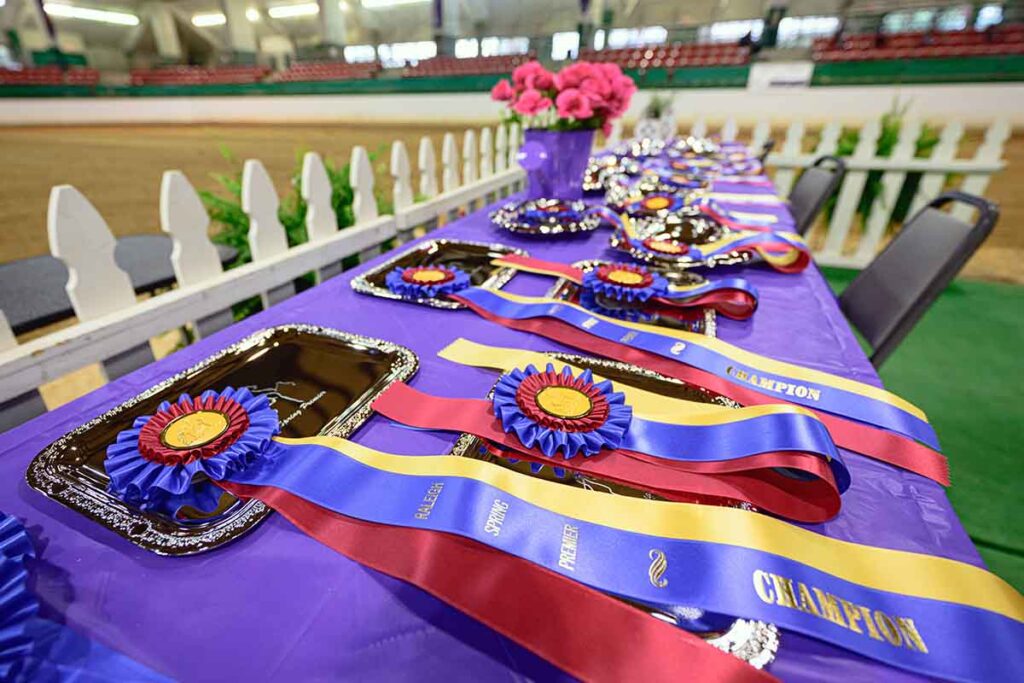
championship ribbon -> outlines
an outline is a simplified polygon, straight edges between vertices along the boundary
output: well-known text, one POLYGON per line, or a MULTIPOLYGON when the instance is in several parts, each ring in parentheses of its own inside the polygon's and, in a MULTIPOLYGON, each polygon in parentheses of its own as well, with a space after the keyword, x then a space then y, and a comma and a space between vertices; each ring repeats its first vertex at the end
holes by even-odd
POLYGON ((263 416, 223 408, 245 403, 254 412, 270 410, 265 398, 230 390, 179 399, 177 415, 161 427, 159 459, 145 425, 174 407, 163 403, 154 417, 142 417, 111 446, 123 467, 132 455, 144 464, 132 469, 136 495, 145 500, 152 490, 179 482, 192 465, 221 459, 218 466, 197 468, 230 493, 262 499, 318 539, 354 559, 410 581, 444 599, 582 679, 603 679, 642 675, 660 679, 699 678, 753 680, 760 674, 682 631, 606 596, 614 596, 672 615, 682 606, 698 606, 713 613, 764 620, 912 672, 953 680, 1009 680, 1024 667, 1024 599, 1005 582, 981 568, 943 558, 860 545, 825 537, 764 515, 739 509, 654 501, 589 491, 529 477, 485 461, 449 456, 400 456, 381 453, 332 436, 295 439, 249 437, 247 425, 264 423, 263 416))
POLYGON ((498 379, 492 400, 443 398, 426 394, 399 382, 390 386, 373 403, 374 410, 395 421, 418 428, 470 433, 502 448, 512 457, 530 462, 536 468, 545 465, 619 483, 677 501, 709 500, 747 504, 800 522, 817 523, 833 518, 840 508, 840 493, 849 487, 849 475, 823 425, 808 411, 784 405, 734 409, 669 399, 651 416, 626 400, 622 387, 570 366, 548 362, 544 371, 532 365, 512 368, 498 379))
MULTIPOLYGON (((797 273, 803 271, 811 261, 811 256, 802 238, 795 233, 757 230, 730 230, 718 240, 705 244, 688 244, 675 240, 654 236, 644 238, 638 235, 630 215, 623 214, 618 217, 618 233, 631 251, 664 259, 683 258, 706 260, 713 256, 736 252, 752 252, 777 271, 784 273, 797 273)), ((646 200, 656 200, 662 197, 652 196, 646 200)))
POLYGON ((566 264, 515 254, 511 254, 491 261, 494 265, 566 279, 582 286, 578 302, 586 308, 617 317, 614 313, 626 306, 638 312, 674 316, 674 311, 689 308, 710 308, 730 318, 741 320, 751 317, 757 308, 757 291, 746 279, 738 277, 710 279, 693 276, 700 281, 690 284, 669 284, 665 277, 642 266, 619 263, 602 264, 589 271, 566 264))
POLYGON ((937 450, 938 438, 921 410, 886 390, 831 374, 775 360, 702 335, 632 323, 600 315, 568 302, 543 297, 526 297, 479 288, 465 288, 450 296, 485 318, 514 329, 528 331, 598 355, 654 370, 664 375, 710 389, 746 405, 789 402, 811 409, 827 427, 836 445, 925 476, 949 486, 948 464, 937 450))

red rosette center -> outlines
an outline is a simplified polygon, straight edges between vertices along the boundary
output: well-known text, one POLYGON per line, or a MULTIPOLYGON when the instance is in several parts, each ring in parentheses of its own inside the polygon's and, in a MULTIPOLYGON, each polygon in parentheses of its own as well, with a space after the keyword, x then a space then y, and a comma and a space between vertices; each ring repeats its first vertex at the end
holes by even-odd
POLYGON ((567 432, 583 432, 592 431, 604 424, 609 415, 609 405, 605 396, 594 384, 574 376, 548 371, 531 375, 522 380, 516 392, 516 402, 526 416, 540 425, 549 429, 567 432))
POLYGON ((644 268, 628 264, 621 264, 611 265, 605 264, 598 267, 597 276, 601 281, 619 286, 634 288, 644 288, 650 286, 653 282, 653 276, 644 268))
POLYGON ((167 466, 183 465, 221 453, 237 441, 249 427, 249 418, 244 408, 233 399, 224 397, 197 398, 188 403, 173 403, 168 409, 159 411, 141 428, 139 436, 139 452, 144 459, 167 466))
POLYGON ((643 246, 649 250, 657 253, 669 255, 681 255, 686 254, 689 250, 689 246, 672 240, 656 239, 652 238, 648 238, 643 241, 643 246))
POLYGON ((405 282, 417 285, 438 285, 446 283, 455 279, 455 273, 449 269, 438 266, 417 266, 405 269, 402 273, 402 278, 405 282))

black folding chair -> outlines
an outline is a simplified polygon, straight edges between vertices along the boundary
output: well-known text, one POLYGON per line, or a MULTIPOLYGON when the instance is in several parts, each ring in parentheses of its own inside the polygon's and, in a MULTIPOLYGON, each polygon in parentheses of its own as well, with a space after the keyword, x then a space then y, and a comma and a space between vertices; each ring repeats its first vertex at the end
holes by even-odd
POLYGON ((761 149, 758 155, 758 160, 764 165, 768 156, 774 148, 775 144, 775 140, 772 138, 768 138, 763 144, 761 149))
POLYGON ((796 222, 796 230, 801 236, 806 234, 814 223, 828 199, 835 193, 841 183, 846 170, 845 163, 838 157, 826 155, 819 158, 801 174, 791 191, 789 197, 790 208, 796 222))
POLYGON ((905 223, 898 235, 850 284, 839 297, 840 306, 846 316, 872 347, 871 363, 877 368, 888 358, 991 232, 1000 216, 998 206, 982 198, 956 191, 950 191, 940 195, 905 223), (977 218, 973 224, 968 224, 939 209, 952 202, 962 202, 977 209, 977 218))

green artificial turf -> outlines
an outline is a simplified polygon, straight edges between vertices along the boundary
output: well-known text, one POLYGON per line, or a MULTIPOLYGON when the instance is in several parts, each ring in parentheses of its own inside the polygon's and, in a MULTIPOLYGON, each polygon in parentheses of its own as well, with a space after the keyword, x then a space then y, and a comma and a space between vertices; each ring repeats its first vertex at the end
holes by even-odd
MULTIPOLYGON (((1024 433, 1024 286, 964 280, 957 280, 948 288, 879 371, 887 388, 924 409, 937 432, 951 465, 952 483, 949 496, 965 527, 991 569, 1022 591, 1024 587, 1024 433)), ((832 288, 838 293, 855 277, 854 270, 823 269, 832 288)))

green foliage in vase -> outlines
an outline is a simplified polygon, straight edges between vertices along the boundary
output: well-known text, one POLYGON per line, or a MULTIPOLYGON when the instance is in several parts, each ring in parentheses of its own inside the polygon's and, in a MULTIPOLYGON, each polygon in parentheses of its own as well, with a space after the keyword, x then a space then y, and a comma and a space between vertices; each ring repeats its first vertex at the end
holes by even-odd
MULTIPOLYGON (((901 224, 906 218, 920 182, 922 173, 918 172, 907 173, 904 183, 893 207, 883 207, 882 182, 883 171, 869 171, 858 206, 858 213, 866 223, 876 200, 883 211, 891 208, 891 221, 901 224)), ((898 142, 909 102, 901 105, 898 100, 894 100, 892 109, 881 117, 881 131, 876 145, 875 156, 887 158, 891 156, 898 142)), ((924 124, 915 145, 915 157, 928 158, 939 140, 939 128, 924 124)), ((838 141, 836 155, 848 157, 853 154, 859 142, 861 131, 857 128, 844 128, 838 141)), ((828 208, 829 217, 835 201, 834 197, 828 208)))

